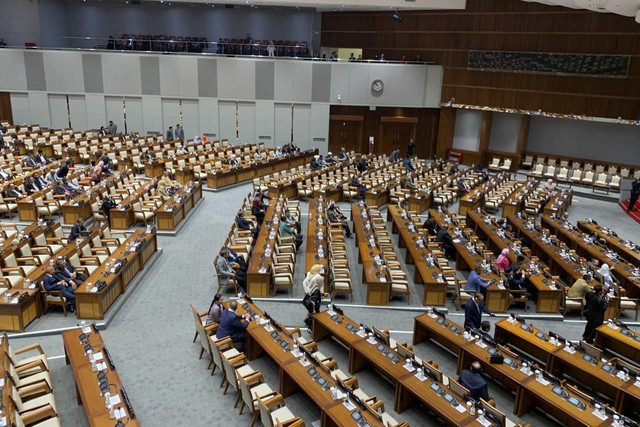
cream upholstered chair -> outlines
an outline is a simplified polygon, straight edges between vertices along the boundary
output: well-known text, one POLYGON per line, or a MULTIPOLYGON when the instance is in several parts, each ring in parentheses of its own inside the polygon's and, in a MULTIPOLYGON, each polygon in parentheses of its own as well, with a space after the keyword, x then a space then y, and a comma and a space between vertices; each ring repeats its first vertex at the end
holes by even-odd
POLYGON ((620 191, 620 185, 621 179, 620 175, 612 175, 609 183, 608 184, 608 189, 616 191, 620 191))
POLYGON ((562 182, 568 182, 569 178, 569 169, 565 166, 561 166, 555 178, 557 181, 562 182))
POLYGON ((155 217, 155 213, 148 208, 142 208, 140 202, 138 201, 133 204, 134 217, 136 221, 143 221, 147 227, 149 221, 155 217))
POLYGON ((529 155, 526 155, 524 160, 522 162, 522 167, 525 168, 531 168, 533 164, 533 156, 529 155))
POLYGON ((5 272, 18 272, 24 277, 32 273, 39 264, 37 258, 16 257, 16 251, 6 251, 0 255, 4 263, 5 267, 3 270, 5 272), (19 262, 23 263, 20 265, 17 263, 19 262))
POLYGON ((211 375, 213 375, 217 367, 222 374, 222 379, 220 385, 221 388, 224 384, 226 379, 225 378, 222 358, 223 354, 227 358, 231 359, 241 354, 234 348, 232 340, 228 337, 225 337, 220 339, 216 339, 215 335, 208 335, 209 343, 212 353, 214 366, 213 366, 211 375))
POLYGON ((342 184, 342 186, 343 198, 348 200, 351 201, 354 199, 358 198, 359 192, 357 188, 356 187, 352 187, 346 182, 342 184))
POLYGON ((583 183, 581 184, 589 185, 593 185, 594 181, 595 173, 594 174, 593 170, 586 170, 584 174, 584 176, 581 181, 583 183))
POLYGON ((207 325, 203 322, 203 318, 205 318, 208 314, 208 312, 198 312, 191 304, 190 306, 195 323, 196 327, 196 331, 192 342, 195 342, 198 336, 198 325, 205 329, 205 330, 209 336, 217 330, 217 323, 212 323, 211 325, 207 325))
POLYGON ((49 216, 50 219, 52 219, 53 215, 58 215, 60 211, 60 203, 56 200, 45 200, 40 196, 35 199, 34 203, 37 217, 39 218, 43 216, 49 216))
POLYGON ((279 423, 283 423, 296 418, 292 413, 285 405, 283 397, 279 394, 275 395, 264 400, 260 398, 257 399, 262 425, 268 427, 274 427, 279 423))
POLYGON ((638 317, 638 313, 640 308, 638 299, 634 298, 624 297, 625 296, 618 298, 620 299, 618 312, 616 315, 616 317, 624 311, 635 311, 635 320, 637 321, 638 317))
POLYGON ((505 158, 502 165, 499 166, 499 169, 505 171, 509 171, 511 168, 512 160, 509 158, 505 158))
POLYGON ((7 346, 6 353, 12 366, 14 367, 20 378, 25 377, 49 370, 47 357, 40 345, 36 343, 14 350, 10 342, 7 346), (35 350, 39 354, 18 359, 18 356, 35 350))
MULTIPOLYGON (((60 250, 64 247, 62 244, 50 243, 50 239, 47 238, 44 232, 42 232, 35 235, 33 235, 34 241, 37 247, 44 248, 46 247, 49 248, 51 254, 55 254, 56 252, 60 250)), ((56 237, 52 241, 60 242, 56 237)), ((62 230, 61 227, 58 229, 62 230)))
POLYGON ((531 176, 538 177, 542 177, 544 170, 544 164, 542 163, 536 163, 533 167, 533 168, 529 173, 528 175, 531 176))
POLYGON ((49 260, 53 253, 49 247, 31 247, 28 240, 25 239, 22 243, 19 244, 18 249, 21 254, 21 258, 25 259, 28 258, 37 260, 35 265, 41 265, 45 263, 49 260))
POLYGON ((396 279, 392 278, 390 294, 392 298, 395 295, 407 295, 407 304, 410 305, 410 299, 411 293, 408 281, 406 280, 396 279))
POLYGON ((573 169, 569 178, 569 182, 572 184, 578 184, 582 181, 583 172, 582 170, 578 168, 579 169, 573 169))
POLYGON ((584 300, 581 298, 568 298, 567 295, 570 287, 565 287, 563 294, 563 305, 564 309, 562 315, 566 315, 569 311, 578 310, 580 311, 580 319, 582 319, 584 314, 584 300))
POLYGON ((30 417, 28 424, 31 425, 40 421, 57 416, 57 411, 55 399, 53 393, 43 395, 43 396, 23 401, 20 395, 15 387, 9 385, 10 391, 10 399, 19 414, 25 418, 34 413, 37 415, 30 417))
POLYGON ((17 211, 18 206, 17 203, 13 203, 12 201, 5 201, 1 193, 0 196, 0 213, 7 213, 10 219, 12 216, 13 212, 17 211))
POLYGON ((608 176, 606 173, 602 172, 597 172, 596 175, 594 183, 593 181, 593 186, 597 188, 601 188, 607 190, 607 194, 609 190, 608 182, 607 184, 608 176))
POLYGON ((500 158, 498 157, 493 157, 491 162, 488 166, 488 169, 491 170, 499 170, 500 158))
POLYGON ((256 372, 255 370, 250 367, 244 354, 241 353, 233 357, 228 357, 223 354, 221 356, 226 385, 223 394, 226 394, 230 385, 236 391, 237 397, 234 406, 235 409, 241 397, 238 384, 238 378, 248 376, 256 372))
POLYGON ((546 170, 543 175, 544 177, 549 178, 554 178, 556 173, 556 166, 554 165, 548 165, 546 170))
POLYGON ((253 415, 250 426, 253 427, 258 417, 260 409, 259 410, 258 399, 267 399, 278 394, 272 390, 264 381, 263 375, 258 371, 243 377, 239 376, 238 381, 241 397, 241 405, 239 413, 241 415, 245 406, 251 410, 253 415))

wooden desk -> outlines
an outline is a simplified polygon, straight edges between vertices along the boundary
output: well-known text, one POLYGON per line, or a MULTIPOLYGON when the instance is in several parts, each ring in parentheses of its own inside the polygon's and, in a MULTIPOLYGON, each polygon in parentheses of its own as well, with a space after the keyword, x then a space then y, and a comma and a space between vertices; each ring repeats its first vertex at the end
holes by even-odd
POLYGON ((164 162, 155 160, 149 164, 149 162, 145 163, 145 167, 144 168, 145 172, 145 176, 152 179, 156 179, 157 177, 162 175, 164 171, 164 162))
POLYGON ((188 213, 202 197, 202 183, 190 181, 184 185, 169 198, 156 212, 158 230, 175 230, 179 223, 185 218, 188 213))
POLYGON ((99 280, 104 280, 107 284, 101 291, 94 291, 83 284, 75 290, 76 316, 80 319, 103 319, 106 312, 119 296, 125 292, 128 285, 139 271, 143 270, 146 263, 157 249, 156 232, 148 233, 143 229, 138 229, 115 251, 110 255, 109 260, 126 260, 124 266, 117 272, 106 272, 107 260, 89 276, 85 282, 95 285, 99 280), (136 248, 130 250, 129 246, 135 244, 136 248))
POLYGON ((506 217, 514 215, 523 210, 524 205, 524 201, 528 195, 538 187, 539 180, 529 181, 517 190, 503 202, 503 209, 502 216, 506 218, 506 217))
MULTIPOLYGON (((80 337, 82 333, 80 327, 62 332, 66 364, 70 364, 76 383, 77 403, 83 405, 90 425, 97 427, 116 425, 117 419, 110 419, 109 411, 105 405, 105 398, 101 393, 97 377, 98 371, 94 372, 89 359, 85 352, 85 344, 81 344, 80 337)), ((124 410, 125 416, 122 420, 128 426, 140 426, 141 424, 132 409, 124 404, 125 397, 122 393, 124 389, 122 382, 115 368, 111 369, 107 356, 108 351, 99 332, 89 326, 84 329, 87 333, 88 344, 92 347, 95 355, 102 353, 103 357, 100 361, 106 364, 105 372, 110 388, 112 398, 118 397, 121 403, 114 404, 114 410, 124 410)))
POLYGON ((362 283, 367 285, 367 293, 366 304, 384 306, 388 305, 390 294, 391 283, 386 270, 382 269, 380 264, 376 260, 376 256, 381 257, 382 253, 377 244, 374 245, 370 243, 370 238, 376 236, 371 228, 365 229, 365 221, 370 221, 369 215, 366 206, 353 203, 351 205, 351 216, 356 243, 359 249, 359 261, 362 265, 363 270, 362 277, 362 283))
POLYGON ((639 365, 640 363, 640 334, 625 328, 612 329, 605 323, 596 329, 595 345, 600 348, 612 351, 639 365), (628 333, 628 335, 623 334, 623 332, 628 333))
POLYGON ((156 179, 152 179, 145 184, 137 189, 119 202, 117 207, 110 210, 110 222, 111 228, 116 229, 125 230, 132 226, 135 222, 135 218, 133 210, 133 204, 139 201, 142 196, 146 193, 150 193, 153 188, 155 188, 156 179))
MULTIPOLYGON (((510 305, 511 297, 508 287, 502 286, 501 277, 493 271, 489 269, 484 269, 481 276, 491 281, 495 281, 494 284, 490 284, 486 289, 485 306, 493 312, 503 313, 507 311, 510 305)), ((447 231, 452 238, 457 253, 456 260, 456 269, 463 270, 471 270, 475 269, 476 265, 481 265, 484 258, 475 251, 470 251, 467 247, 467 241, 456 234, 456 226, 453 224, 447 227, 447 231)), ((446 214, 437 212, 433 208, 429 212, 429 216, 434 218, 438 225, 446 224, 446 214)))
POLYGON ((424 240, 426 236, 421 235, 418 231, 424 231, 421 226, 411 219, 408 212, 402 208, 388 204, 388 215, 393 220, 392 233, 398 233, 399 237, 398 246, 401 248, 406 248, 405 261, 407 265, 414 264, 414 274, 413 279, 415 284, 424 284, 423 306, 445 306, 446 300, 447 283, 441 279, 442 270, 436 263, 429 265, 427 261, 430 252, 425 246, 424 240), (422 241, 418 245, 417 239, 422 237, 422 241))
POLYGON ((640 248, 634 244, 614 235, 608 228, 595 224, 590 224, 586 221, 578 221, 578 228, 587 233, 592 232, 606 240, 608 245, 622 257, 637 267, 640 267, 640 248))
POLYGON ((274 230, 276 236, 278 232, 278 223, 273 222, 274 218, 279 220, 282 209, 282 199, 272 199, 269 206, 265 212, 265 217, 252 252, 247 271, 247 292, 250 297, 269 297, 271 294, 271 275, 272 257, 266 255, 267 247, 273 252, 276 238, 270 238, 270 231, 274 230))
POLYGON ((544 215, 549 216, 553 214, 560 216, 564 213, 572 202, 573 191, 569 189, 567 190, 560 190, 555 193, 547 203, 544 208, 543 213, 544 215))
MULTIPOLYGON (((251 360, 266 353, 279 366, 279 392, 285 398, 298 391, 304 392, 314 403, 320 411, 321 426, 356 426, 355 421, 349 417, 351 413, 343 404, 341 400, 333 400, 329 389, 325 390, 308 375, 307 371, 314 365, 303 366, 297 357, 291 352, 283 351, 282 347, 270 336, 272 332, 265 329, 266 325, 260 324, 255 319, 247 326, 247 349, 246 354, 248 359, 251 360)), ((362 414, 370 425, 376 427, 384 427, 381 422, 363 410, 362 414)), ((336 386, 335 380, 326 372, 318 366, 317 373, 324 378, 330 386, 336 386)), ((279 336, 292 348, 294 343, 292 339, 280 331, 279 336)), ((249 304, 250 308, 262 318, 265 313, 253 304, 249 304)), ((246 312, 242 306, 244 304, 239 304, 238 313, 242 315, 246 312)))
POLYGON ((328 279, 329 265, 328 261, 329 251, 327 242, 328 236, 328 226, 325 213, 326 207, 324 202, 324 198, 314 198, 309 200, 308 228, 307 226, 306 247, 305 266, 304 273, 308 273, 313 265, 318 264, 323 267, 324 287, 325 291, 328 292, 328 279), (322 249, 323 257, 319 256, 322 249), (319 233, 322 233, 322 238, 319 233))
POLYGON ((507 319, 503 319, 495 324, 494 340, 498 343, 504 345, 508 343, 523 351, 527 354, 540 361, 546 366, 550 366, 552 353, 558 348, 550 342, 547 334, 530 325, 524 325, 531 329, 531 333, 522 328, 522 323, 518 322, 511 324, 507 319))

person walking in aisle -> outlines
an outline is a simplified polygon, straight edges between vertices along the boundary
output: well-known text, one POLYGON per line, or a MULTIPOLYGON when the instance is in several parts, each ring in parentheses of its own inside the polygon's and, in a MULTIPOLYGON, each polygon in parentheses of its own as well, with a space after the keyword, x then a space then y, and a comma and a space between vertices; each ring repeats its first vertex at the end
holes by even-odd
POLYGON ((586 304, 585 315, 587 322, 583 335, 583 340, 592 345, 595 337, 596 328, 602 324, 604 320, 604 315, 609 303, 609 299, 608 295, 603 295, 603 287, 600 285, 595 285, 593 292, 586 293, 586 304))
POLYGON ((640 178, 637 178, 632 184, 631 196, 629 200, 628 211, 629 212, 633 212, 634 207, 637 200, 640 195, 640 178))

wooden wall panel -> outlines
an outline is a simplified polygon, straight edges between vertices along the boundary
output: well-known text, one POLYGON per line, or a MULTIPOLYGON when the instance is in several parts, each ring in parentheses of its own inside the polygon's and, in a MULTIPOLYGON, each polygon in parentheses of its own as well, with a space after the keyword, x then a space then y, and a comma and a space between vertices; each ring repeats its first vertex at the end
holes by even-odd
POLYGON ((444 65, 443 103, 453 97, 460 103, 497 107, 514 108, 590 116, 632 119, 640 119, 640 25, 632 18, 512 0, 475 0, 468 2, 465 11, 401 11, 402 23, 395 22, 389 12, 335 12, 323 14, 322 31, 322 45, 327 46, 363 48, 363 57, 371 58, 382 53, 389 59, 399 59, 403 56, 412 61, 418 54, 425 60, 444 65), (631 55, 631 63, 628 78, 606 78, 517 73, 485 72, 467 69, 468 50, 483 50, 631 55))
POLYGON ((10 123, 10 124, 14 124, 13 121, 12 109, 11 104, 10 93, 6 92, 0 92, 0 120, 6 121, 10 123))
MULTIPOLYGON (((380 124, 384 117, 397 117, 418 118, 415 141, 416 145, 415 152, 418 157, 423 158, 434 158, 438 129, 438 125, 440 110, 435 109, 381 107, 371 110, 367 107, 361 106, 352 106, 332 105, 330 108, 330 116, 336 116, 343 115, 364 117, 364 126, 362 138, 359 151, 364 153, 368 152, 368 140, 369 136, 374 136, 378 141, 380 133, 380 124)), ((406 149, 406 145, 399 147, 402 154, 406 149)))

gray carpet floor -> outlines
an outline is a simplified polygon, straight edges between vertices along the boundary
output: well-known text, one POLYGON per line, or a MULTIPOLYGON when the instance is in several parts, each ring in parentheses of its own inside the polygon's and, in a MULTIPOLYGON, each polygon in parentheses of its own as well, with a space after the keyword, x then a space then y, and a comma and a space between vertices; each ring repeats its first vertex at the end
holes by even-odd
MULTIPOLYGON (((216 193, 205 192, 202 205, 190 215, 175 237, 159 236, 158 242, 163 251, 123 302, 117 314, 102 334, 114 360, 137 415, 143 425, 176 425, 205 426, 223 424, 230 426, 247 426, 252 418, 246 412, 241 416, 233 413, 234 396, 219 389, 220 373, 210 376, 206 369, 208 360, 198 360, 199 344, 192 344, 194 329, 189 304, 201 311, 206 310, 217 288, 212 260, 224 241, 241 201, 252 188, 247 184, 216 193)), ((361 272, 353 240, 347 240, 354 291, 354 302, 350 304, 347 295, 337 297, 335 303, 343 307, 348 315, 357 321, 389 328, 394 339, 410 342, 414 316, 421 314, 422 286, 410 283, 412 293, 410 305, 404 297, 396 297, 389 304, 394 309, 364 307, 365 290, 360 281, 361 272)), ((49 356, 56 398, 62 423, 66 426, 85 426, 87 421, 83 408, 76 404, 74 379, 70 368, 64 364, 62 342, 58 334, 41 336, 15 336, 11 342, 17 347, 39 341, 49 356)), ((572 222, 589 216, 616 230, 621 237, 640 242, 640 227, 615 204, 577 196, 569 210, 572 222)), ((366 369, 357 374, 361 388, 370 395, 377 395, 396 419, 408 421, 412 426, 440 425, 438 421, 423 408, 416 404, 400 415, 392 413, 394 387, 374 370, 366 369)), ((273 299, 257 301, 258 305, 287 326, 302 326, 305 310, 301 303, 304 256, 301 250, 296 266, 294 298, 282 289, 273 299)), ((533 324, 543 330, 562 331, 562 335, 570 339, 579 339, 585 324, 574 314, 561 321, 535 317, 528 313, 533 324)), ((436 360, 446 375, 455 376, 456 357, 430 341, 415 346, 419 357, 436 360)), ((294 414, 301 416, 308 425, 319 419, 319 412, 312 402, 301 392, 287 398, 286 402, 294 414)), ((77 322, 73 315, 64 318, 61 313, 51 312, 28 327, 27 332, 36 332, 59 327, 74 326, 77 322)), ((520 422, 513 415, 514 394, 491 381, 488 387, 498 406, 513 421, 520 422)), ((261 371, 272 389, 277 389, 278 370, 274 362, 263 357, 251 362, 252 367, 261 371)), ((347 365, 347 350, 334 340, 325 340, 319 344, 324 354, 332 355, 344 370, 347 365)), ((550 419, 538 411, 531 411, 521 419, 536 425, 552 425, 550 419)), ((449 315, 458 323, 463 323, 463 315, 448 302, 449 315)), ((343 212, 349 213, 348 203, 340 203, 343 212)), ((407 275, 412 276, 414 266, 408 266, 407 275)), ((301 202, 301 209, 306 213, 307 203, 301 202)), ((514 309, 521 315, 528 316, 521 310, 514 309)), ((225 294, 231 298, 232 290, 225 294)))

